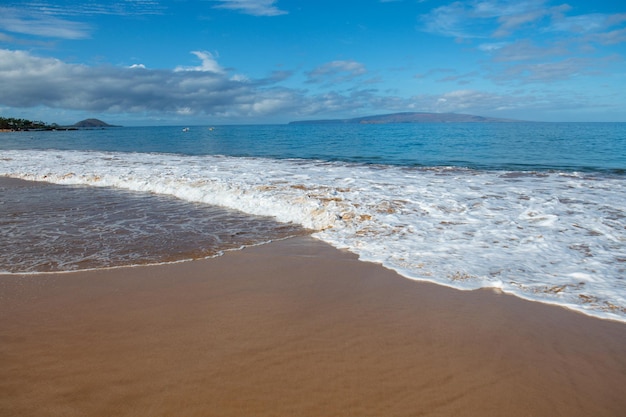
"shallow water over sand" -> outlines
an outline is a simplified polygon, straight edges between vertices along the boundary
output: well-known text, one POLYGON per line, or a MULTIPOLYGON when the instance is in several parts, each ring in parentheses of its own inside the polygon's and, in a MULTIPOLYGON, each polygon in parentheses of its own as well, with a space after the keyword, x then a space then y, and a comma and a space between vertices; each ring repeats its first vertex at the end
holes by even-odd
POLYGON ((200 203, 188 202, 168 196, 84 186, 66 186, 35 182, 11 181, 0 177, 1 209, 0 224, 2 235, 0 242, 0 273, 7 272, 13 273, 63 271, 168 262, 214 256, 224 251, 306 233, 301 227, 291 224, 281 224, 270 218, 248 215, 238 211, 200 203))

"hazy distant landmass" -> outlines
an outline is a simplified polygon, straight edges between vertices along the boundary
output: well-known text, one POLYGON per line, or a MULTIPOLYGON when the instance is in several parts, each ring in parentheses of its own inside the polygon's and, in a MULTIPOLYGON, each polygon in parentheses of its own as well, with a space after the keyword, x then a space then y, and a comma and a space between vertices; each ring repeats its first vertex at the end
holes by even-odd
POLYGON ((450 113, 403 112, 391 114, 367 116, 363 117, 347 119, 304 120, 300 121, 293 121, 289 124, 332 124, 336 123, 355 124, 377 124, 400 123, 436 123, 459 122, 486 123, 495 123, 518 122, 521 120, 497 118, 478 116, 474 115, 450 113))
POLYGON ((98 119, 93 118, 89 118, 81 121, 74 124, 73 127, 84 128, 90 128, 111 127, 119 127, 117 126, 108 124, 98 119))

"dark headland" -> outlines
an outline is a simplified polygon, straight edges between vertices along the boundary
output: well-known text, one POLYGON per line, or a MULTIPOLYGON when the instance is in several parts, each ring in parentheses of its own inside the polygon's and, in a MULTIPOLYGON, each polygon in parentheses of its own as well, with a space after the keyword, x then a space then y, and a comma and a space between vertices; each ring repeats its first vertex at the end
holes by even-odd
POLYGON ((402 123, 449 123, 453 122, 472 123, 497 123, 520 122, 520 120, 486 117, 473 115, 452 113, 437 113, 415 112, 403 112, 390 114, 368 116, 348 119, 303 120, 290 122, 290 124, 379 124, 402 123))
POLYGON ((113 127, 117 127, 119 126, 111 125, 98 119, 93 118, 89 118, 81 121, 74 124, 73 127, 82 128, 92 128, 113 127))

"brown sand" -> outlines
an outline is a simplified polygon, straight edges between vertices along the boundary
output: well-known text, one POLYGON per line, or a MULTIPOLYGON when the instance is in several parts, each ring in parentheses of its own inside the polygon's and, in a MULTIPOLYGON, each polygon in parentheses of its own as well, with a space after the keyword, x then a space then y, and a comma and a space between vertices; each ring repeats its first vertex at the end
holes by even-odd
POLYGON ((556 307, 533 303, 487 291, 464 292, 407 280, 379 266, 357 261, 355 257, 306 236, 228 254, 216 259, 167 265, 64 274, 0 277, 0 416, 284 416, 623 416, 626 409, 626 325, 587 317, 556 307))

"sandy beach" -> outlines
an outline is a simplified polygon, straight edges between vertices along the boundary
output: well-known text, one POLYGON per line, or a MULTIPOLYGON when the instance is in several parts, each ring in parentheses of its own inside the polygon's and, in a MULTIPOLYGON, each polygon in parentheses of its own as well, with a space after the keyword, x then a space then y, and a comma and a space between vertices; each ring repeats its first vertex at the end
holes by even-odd
POLYGON ((620 323, 595 319, 557 307, 528 302, 489 291, 464 292, 408 280, 380 266, 358 261, 355 257, 309 237, 300 237, 230 253, 218 258, 176 264, 45 275, 0 275, 0 416, 457 416, 619 416, 626 407, 626 326, 620 323))

